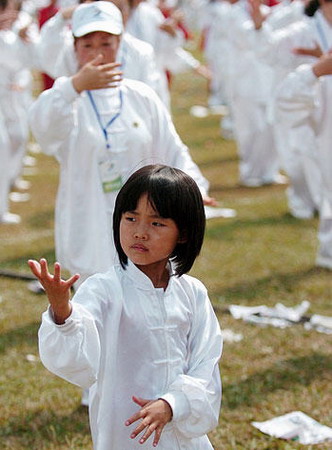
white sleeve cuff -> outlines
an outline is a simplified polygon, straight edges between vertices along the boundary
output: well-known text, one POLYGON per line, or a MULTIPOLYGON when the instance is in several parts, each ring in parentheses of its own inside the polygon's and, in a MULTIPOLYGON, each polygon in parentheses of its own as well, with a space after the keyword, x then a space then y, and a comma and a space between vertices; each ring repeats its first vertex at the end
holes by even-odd
POLYGON ((74 306, 71 303, 72 307, 72 310, 70 315, 65 321, 63 324, 56 324, 54 320, 54 315, 51 306, 49 306, 47 311, 46 312, 46 316, 45 318, 50 322, 52 322, 59 331, 64 334, 67 335, 73 334, 73 333, 76 329, 79 322, 80 322, 80 318, 76 311, 74 306))
POLYGON ((173 420, 183 420, 187 418, 190 414, 190 405, 188 400, 185 394, 180 392, 171 392, 159 397, 166 401, 170 406, 172 410, 173 416, 173 420))

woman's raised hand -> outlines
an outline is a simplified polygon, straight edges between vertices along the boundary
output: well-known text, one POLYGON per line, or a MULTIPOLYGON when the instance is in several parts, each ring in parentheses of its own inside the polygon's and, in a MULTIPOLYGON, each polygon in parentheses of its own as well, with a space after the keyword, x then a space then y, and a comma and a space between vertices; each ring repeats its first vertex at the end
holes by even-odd
POLYGON ((119 69, 121 63, 115 62, 114 63, 100 64, 103 59, 103 55, 101 54, 83 66, 72 78, 73 88, 79 93, 85 90, 90 90, 117 87, 122 78, 122 73, 119 69))
POLYGON ((27 261, 32 272, 37 278, 45 290, 54 315, 54 321, 58 324, 63 324, 71 313, 71 306, 69 302, 70 298, 70 290, 73 285, 79 278, 78 274, 74 275, 67 280, 63 280, 61 277, 61 266, 57 261, 54 265, 54 276, 49 271, 46 259, 42 259, 39 261, 31 260, 27 261))

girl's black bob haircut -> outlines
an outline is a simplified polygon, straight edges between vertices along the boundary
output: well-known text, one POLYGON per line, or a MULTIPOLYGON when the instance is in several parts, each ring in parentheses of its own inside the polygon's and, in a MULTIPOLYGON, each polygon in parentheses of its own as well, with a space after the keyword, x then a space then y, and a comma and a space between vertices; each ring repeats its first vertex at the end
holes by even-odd
POLYGON ((150 203, 160 216, 174 220, 178 228, 180 237, 183 242, 177 244, 171 256, 172 261, 175 265, 175 274, 180 276, 188 272, 191 268, 202 247, 205 229, 205 215, 202 197, 197 185, 193 179, 181 170, 163 165, 148 165, 134 172, 121 189, 116 199, 113 217, 113 232, 115 245, 122 267, 126 267, 128 259, 120 244, 120 223, 123 212, 134 211, 141 196, 146 193, 150 203))

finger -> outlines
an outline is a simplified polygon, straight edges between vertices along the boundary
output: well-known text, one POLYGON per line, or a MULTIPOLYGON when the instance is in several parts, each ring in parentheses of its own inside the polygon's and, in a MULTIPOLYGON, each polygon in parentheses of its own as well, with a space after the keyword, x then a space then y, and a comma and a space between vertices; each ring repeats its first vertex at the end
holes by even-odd
POLYGON ((153 442, 153 446, 156 447, 158 444, 162 433, 163 427, 164 426, 158 426, 160 427, 156 428, 155 434, 153 442))
POLYGON ((121 79, 123 75, 123 72, 121 71, 113 72, 115 71, 110 71, 106 73, 109 77, 114 78, 116 78, 121 79))
POLYGON ((98 55, 93 59, 90 61, 91 64, 96 66, 99 65, 100 65, 100 64, 103 59, 103 55, 101 54, 98 55))
POLYGON ((110 63, 106 63, 101 66, 102 69, 107 70, 114 70, 120 67, 121 67, 121 63, 119 62, 114 62, 110 63))
POLYGON ((136 413, 128 419, 126 420, 125 425, 127 426, 135 422, 141 418, 142 418, 141 413, 142 412, 138 412, 136 413))
POLYGON ((40 272, 40 265, 37 261, 33 260, 28 260, 28 264, 33 274, 38 278, 40 278, 41 273, 40 272))
POLYGON ((41 276, 43 277, 47 277, 49 275, 48 266, 46 259, 42 258, 40 261, 41 272, 41 276))
POLYGON ((151 424, 149 425, 148 425, 144 434, 144 435, 140 438, 139 443, 142 444, 148 439, 155 430, 157 425, 151 424))
POLYGON ((142 407, 143 407, 149 403, 150 401, 151 400, 141 398, 141 397, 132 396, 132 400, 137 404, 142 407))
POLYGON ((131 434, 130 437, 133 439, 138 435, 147 427, 149 427, 149 423, 148 423, 143 420, 142 421, 134 430, 131 434))
POLYGON ((66 285, 69 290, 75 282, 76 283, 80 277, 80 275, 79 274, 75 274, 66 281, 66 285))
POLYGON ((59 282, 60 282, 61 278, 61 267, 59 263, 57 261, 54 265, 54 281, 59 282))

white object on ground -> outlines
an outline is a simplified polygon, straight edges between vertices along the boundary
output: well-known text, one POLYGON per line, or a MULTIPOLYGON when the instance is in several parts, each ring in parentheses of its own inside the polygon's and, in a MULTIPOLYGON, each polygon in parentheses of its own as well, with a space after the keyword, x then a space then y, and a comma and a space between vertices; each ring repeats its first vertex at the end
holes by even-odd
POLYGON ((243 335, 240 333, 236 333, 234 332, 230 329, 222 329, 221 332, 222 337, 225 342, 239 342, 243 339, 243 335))
POLYGON ((332 441, 332 428, 323 425, 311 418, 311 417, 300 411, 295 411, 285 415, 276 417, 270 420, 262 422, 252 422, 252 425, 257 428, 262 432, 274 437, 293 440, 305 445, 322 443, 328 441, 332 441))
POLYGON ((31 354, 27 354, 26 356, 26 360, 29 362, 36 362, 40 361, 39 357, 35 355, 31 354))
POLYGON ((206 219, 216 218, 219 217, 228 218, 232 218, 236 216, 237 214, 235 210, 230 208, 221 208, 208 206, 204 206, 205 211, 206 219))
POLYGON ((18 224, 21 222, 21 218, 19 215, 7 212, 1 216, 0 217, 0 224, 18 224))
POLYGON ((190 108, 190 115, 194 117, 200 118, 204 118, 208 116, 209 114, 209 109, 206 107, 198 105, 195 105, 190 108))
POLYGON ((9 200, 15 203, 21 202, 25 202, 30 200, 30 196, 28 193, 12 192, 9 195, 9 200))
POLYGON ((281 328, 284 328, 300 321, 308 309, 310 305, 309 301, 304 301, 294 307, 287 307, 281 303, 278 303, 272 308, 265 305, 255 306, 251 307, 239 305, 230 305, 229 310, 232 316, 236 319, 242 319, 251 323, 263 325, 270 325, 281 328))
POLYGON ((309 330, 313 329, 321 333, 330 334, 332 334, 332 317, 319 315, 317 314, 313 314, 315 315, 312 315, 309 322, 305 323, 305 329, 309 330))

